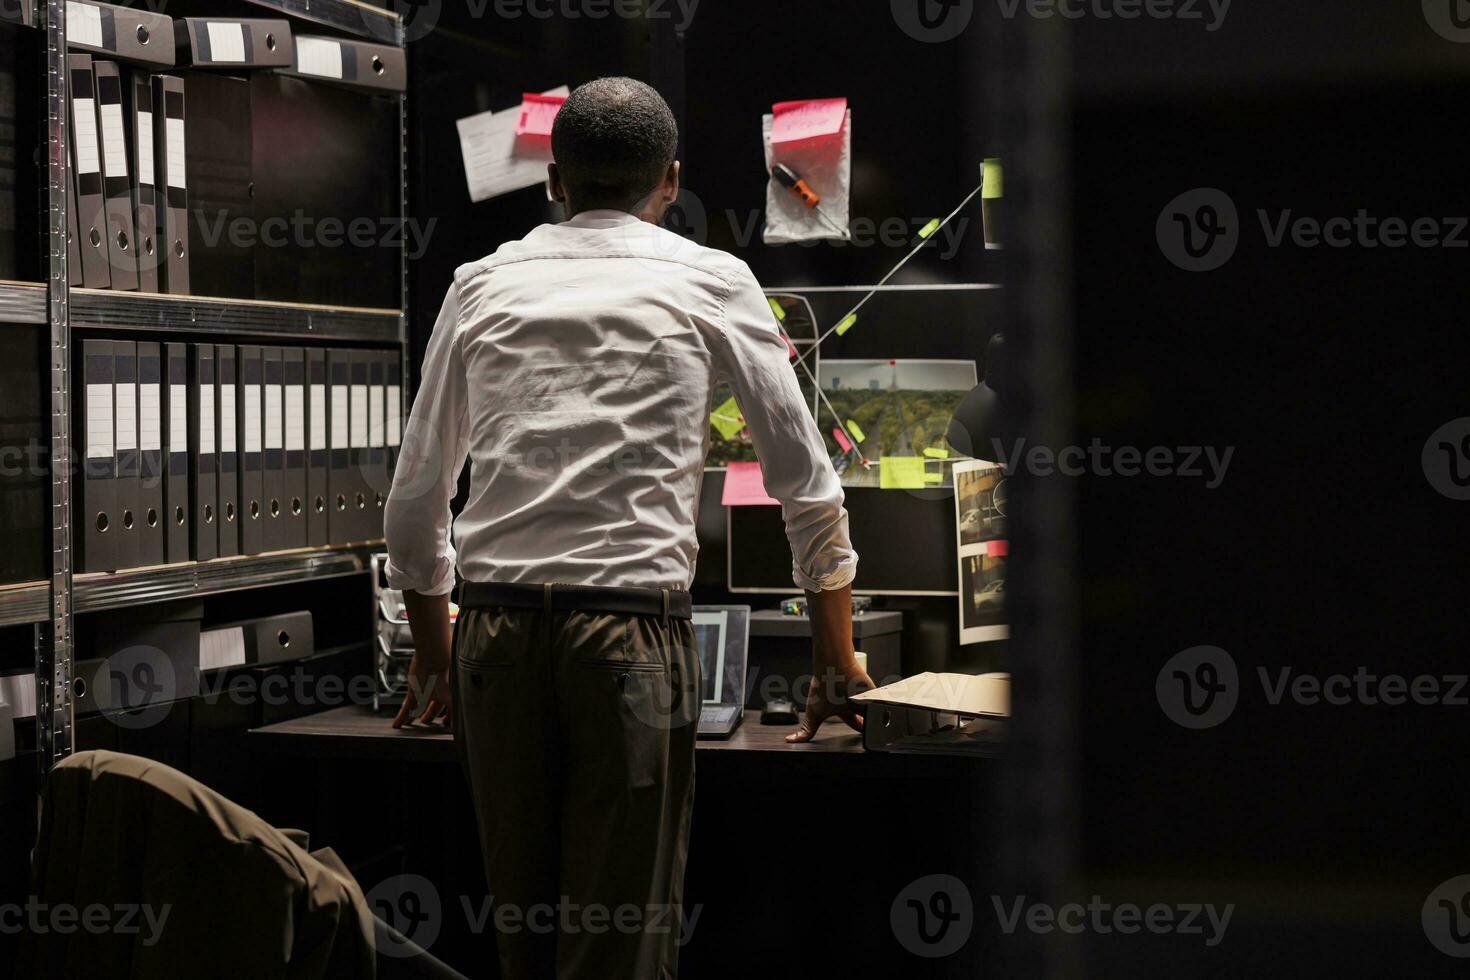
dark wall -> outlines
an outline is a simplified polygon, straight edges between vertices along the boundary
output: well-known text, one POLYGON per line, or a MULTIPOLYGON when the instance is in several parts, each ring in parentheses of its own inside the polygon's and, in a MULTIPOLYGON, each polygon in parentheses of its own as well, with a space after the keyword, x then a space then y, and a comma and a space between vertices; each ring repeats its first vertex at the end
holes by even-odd
MULTIPOLYGON (((1470 213, 1455 148, 1464 142, 1463 80, 1444 75, 1445 58, 1461 51, 1428 30, 1417 4, 1398 10, 1365 4, 1322 19, 1302 8, 1241 9, 1215 39, 1161 27, 1079 29, 1073 144, 1078 439, 1116 446, 1212 446, 1235 451, 1224 483, 1211 491, 1201 479, 1090 477, 1079 482, 1082 621, 1079 669, 1083 855, 1090 875, 1118 880, 1252 883, 1245 887, 1193 885, 1195 901, 1240 899, 1235 932, 1208 962, 1289 972, 1449 975, 1453 963, 1424 941, 1419 908, 1433 887, 1470 867, 1462 826, 1467 809, 1463 706, 1271 703, 1260 673, 1294 675, 1463 676, 1469 627, 1463 611, 1470 510, 1435 491, 1421 465, 1421 448, 1439 426, 1466 413, 1466 242, 1456 247, 1271 247, 1260 218, 1350 216, 1450 219, 1470 213), (1171 724, 1155 701, 1155 675, 1172 654, 1204 643, 1224 648, 1238 667, 1240 700, 1229 720, 1201 732, 1171 724), (1195 187, 1221 188, 1236 204, 1239 247, 1223 268, 1200 274, 1176 269, 1160 250, 1154 223, 1173 196, 1195 187)), ((1171 958, 1169 972, 1210 973, 1203 956, 1187 970, 1171 958)))

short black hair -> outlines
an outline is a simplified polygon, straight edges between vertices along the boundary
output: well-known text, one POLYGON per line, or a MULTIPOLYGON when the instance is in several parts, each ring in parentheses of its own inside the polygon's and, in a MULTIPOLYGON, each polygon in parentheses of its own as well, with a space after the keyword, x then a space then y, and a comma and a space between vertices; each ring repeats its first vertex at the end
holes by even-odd
POLYGON ((573 91, 556 115, 552 135, 552 153, 567 194, 581 207, 606 206, 631 209, 658 187, 677 154, 678 128, 668 104, 651 85, 626 77, 605 77, 583 84, 573 91))

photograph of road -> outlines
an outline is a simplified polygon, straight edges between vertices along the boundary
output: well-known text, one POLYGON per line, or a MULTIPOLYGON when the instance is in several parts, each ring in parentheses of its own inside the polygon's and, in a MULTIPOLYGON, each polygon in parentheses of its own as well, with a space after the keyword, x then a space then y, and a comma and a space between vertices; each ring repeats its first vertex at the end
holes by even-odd
POLYGON ((957 467, 954 476, 958 510, 956 514, 960 548, 994 539, 1004 538, 1006 534, 1007 479, 1000 466, 983 466, 975 469, 962 469, 957 467))
MULTIPOLYGON (((716 387, 712 401, 710 423, 709 446, 706 459, 706 466, 712 468, 726 467, 732 461, 755 462, 758 458, 739 407, 728 384, 721 384, 716 387)), ((804 402, 810 407, 817 403, 814 386, 803 376, 798 379, 804 402)))
POLYGON ((999 639, 1004 637, 1006 619, 1005 602, 1005 556, 982 552, 961 559, 961 579, 960 586, 962 643, 965 633, 974 637, 970 642, 986 639, 999 639))
POLYGON ((880 486, 879 460, 883 457, 926 457, 926 471, 939 478, 925 484, 934 488, 952 486, 947 464, 925 456, 925 449, 949 452, 945 435, 958 402, 978 383, 974 361, 881 359, 877 360, 822 360, 816 376, 826 398, 818 415, 819 427, 838 466, 844 486, 880 486), (831 430, 839 424, 830 417, 834 411, 850 424, 846 427, 862 457, 873 465, 866 467, 836 442, 831 430))
POLYGON ((959 566, 959 612, 961 645, 1007 639, 1009 634, 1005 604, 1005 571, 1008 548, 1005 513, 1007 480, 1003 469, 994 463, 980 460, 963 460, 953 463, 957 532, 957 554, 959 566))

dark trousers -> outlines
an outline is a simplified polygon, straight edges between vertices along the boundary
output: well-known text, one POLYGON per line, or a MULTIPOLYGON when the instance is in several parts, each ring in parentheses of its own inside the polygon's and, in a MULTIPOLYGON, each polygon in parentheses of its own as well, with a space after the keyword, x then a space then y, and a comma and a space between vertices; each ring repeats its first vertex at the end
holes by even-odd
POLYGON ((655 616, 486 608, 461 610, 455 633, 455 736, 473 793, 491 899, 487 930, 494 930, 505 980, 673 980, 682 922, 681 900, 694 790, 694 752, 701 686, 691 621, 655 616))

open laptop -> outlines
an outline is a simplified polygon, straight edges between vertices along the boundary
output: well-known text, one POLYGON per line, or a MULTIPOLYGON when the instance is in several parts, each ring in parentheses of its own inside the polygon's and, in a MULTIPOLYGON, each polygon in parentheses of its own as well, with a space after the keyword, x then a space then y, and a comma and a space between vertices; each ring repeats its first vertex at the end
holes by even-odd
POLYGON ((749 626, 751 606, 698 605, 693 607, 693 620, 702 678, 702 706, 696 735, 702 738, 728 738, 739 724, 743 713, 747 664, 749 626))

